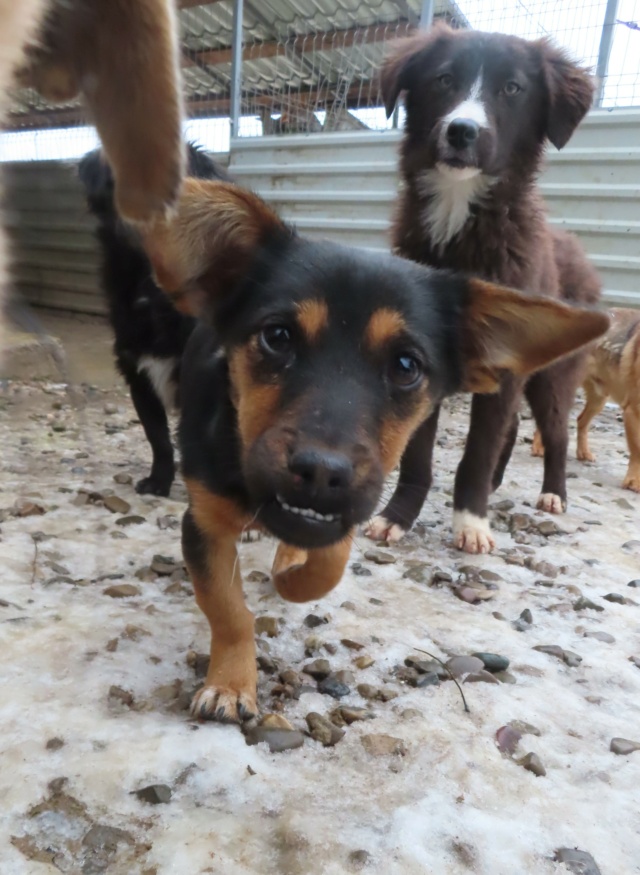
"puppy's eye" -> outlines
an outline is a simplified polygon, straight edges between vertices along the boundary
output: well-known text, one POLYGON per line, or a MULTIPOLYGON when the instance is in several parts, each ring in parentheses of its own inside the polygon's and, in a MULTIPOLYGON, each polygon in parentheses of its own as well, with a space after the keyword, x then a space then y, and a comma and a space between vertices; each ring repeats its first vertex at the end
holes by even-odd
POLYGON ((436 81, 440 88, 443 90, 450 88, 453 83, 453 78, 452 74, 448 73, 443 73, 437 77, 436 81))
POLYGON ((507 96, 513 96, 518 93, 522 90, 521 86, 515 81, 508 81, 503 87, 503 93, 507 96))
POLYGON ((260 332, 259 339, 260 345, 263 351, 269 355, 281 357, 287 356, 292 351, 292 335, 290 329, 282 325, 271 325, 266 327, 260 332))
POLYGON ((390 363, 389 370, 389 379, 397 386, 407 389, 416 387, 422 379, 423 375, 423 370, 420 362, 413 355, 406 353, 395 354, 390 363))

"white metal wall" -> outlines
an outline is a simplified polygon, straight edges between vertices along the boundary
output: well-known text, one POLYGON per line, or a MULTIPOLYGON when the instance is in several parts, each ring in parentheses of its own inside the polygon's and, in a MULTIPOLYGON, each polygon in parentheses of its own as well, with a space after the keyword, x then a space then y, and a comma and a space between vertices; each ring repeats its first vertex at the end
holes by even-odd
MULTIPOLYGON (((254 189, 308 236, 333 238, 348 244, 373 248, 389 248, 389 221, 397 187, 397 149, 400 137, 397 132, 369 134, 360 132, 237 139, 232 142, 230 168, 238 181, 254 189)), ((540 183, 548 204, 552 222, 578 234, 602 277, 606 300, 617 305, 640 306, 640 110, 593 111, 563 151, 549 150, 547 166, 540 183)))

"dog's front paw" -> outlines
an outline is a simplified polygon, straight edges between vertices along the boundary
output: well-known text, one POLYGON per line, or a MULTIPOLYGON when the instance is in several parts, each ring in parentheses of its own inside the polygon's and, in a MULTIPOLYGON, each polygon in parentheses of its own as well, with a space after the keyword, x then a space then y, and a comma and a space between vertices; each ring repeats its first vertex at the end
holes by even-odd
POLYGON ((626 476, 621 487, 629 490, 640 493, 640 472, 627 472, 626 476))
POLYGON ((495 546, 495 541, 493 537, 488 519, 484 517, 479 517, 467 511, 455 511, 453 522, 454 543, 457 549, 474 554, 482 554, 491 552, 495 546))
POLYGON ((137 482, 135 486, 135 491, 139 494, 147 494, 162 497, 168 497, 171 489, 171 481, 162 480, 149 476, 137 482))
POLYGON ((373 540, 379 541, 398 542, 406 535, 406 530, 396 523, 391 522, 381 515, 372 518, 363 528, 363 534, 373 540))
POLYGON ((206 720, 213 720, 223 723, 240 723, 257 715, 258 711, 255 686, 251 689, 239 689, 217 685, 204 684, 206 685, 195 693, 191 705, 191 713, 193 717, 206 720))
POLYGON ((578 448, 576 454, 577 460, 585 462, 596 462, 596 457, 589 449, 578 448))
POLYGON ((559 496, 553 493, 542 493, 537 500, 537 508, 549 513, 560 514, 566 510, 566 502, 559 496))

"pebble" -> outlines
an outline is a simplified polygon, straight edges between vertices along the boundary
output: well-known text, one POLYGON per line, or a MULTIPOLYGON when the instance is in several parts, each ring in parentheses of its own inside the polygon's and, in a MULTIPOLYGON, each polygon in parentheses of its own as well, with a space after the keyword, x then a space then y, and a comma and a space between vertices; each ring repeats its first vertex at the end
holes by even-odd
POLYGON ((438 568, 433 571, 430 582, 430 586, 436 586, 440 585, 444 583, 452 583, 453 579, 452 575, 448 572, 438 568))
POLYGON ((356 611, 356 606, 354 602, 348 600, 341 603, 340 607, 346 610, 348 610, 354 612, 356 611))
POLYGON ((530 528, 533 523, 531 516, 521 513, 515 513, 511 515, 509 523, 511 532, 524 531, 530 528))
POLYGON ((172 794, 171 788, 167 785, 163 784, 153 784, 139 790, 133 791, 132 795, 134 795, 140 800, 154 805, 161 804, 166 804, 170 801, 172 794))
POLYGON ((483 669, 482 671, 469 673, 464 680, 465 683, 475 683, 482 682, 495 684, 499 684, 500 682, 496 676, 490 672, 483 669))
POLYGON ((126 514, 131 510, 131 505, 121 498, 116 495, 109 495, 104 498, 104 505, 111 513, 126 514))
POLYGON ((604 607, 595 603, 591 600, 584 596, 580 596, 573 604, 573 608, 575 611, 586 610, 584 609, 594 610, 598 612, 604 612, 604 607))
POLYGON ((512 685, 517 683, 517 678, 511 673, 507 671, 503 671, 501 672, 497 672, 493 675, 502 683, 512 684, 512 685))
POLYGON ((380 550, 369 550, 364 553, 364 559, 376 563, 374 564, 382 565, 395 564, 397 560, 395 556, 388 552, 380 550))
POLYGON ((132 597, 140 594, 140 589, 132 584, 118 584, 110 586, 103 590, 103 594, 113 598, 123 598, 132 597))
POLYGON ((537 727, 525 721, 517 720, 512 720, 508 725, 523 735, 528 734, 540 737, 542 733, 537 727))
POLYGON ((537 776, 546 776, 546 770, 542 762, 537 754, 530 752, 523 757, 514 761, 526 770, 531 772, 537 776))
POLYGON ((470 604, 478 604, 483 601, 491 599, 496 594, 487 588, 473 588, 469 586, 462 586, 454 588, 454 594, 460 599, 470 604))
POLYGON ((425 565, 412 567, 402 574, 403 579, 408 579, 420 584, 427 583, 428 576, 427 578, 426 563, 425 565))
POLYGON ((17 499, 13 506, 13 515, 20 517, 24 517, 42 515, 46 512, 44 508, 36 503, 26 499, 17 499))
POLYGON ((257 570, 252 570, 247 574, 245 579, 249 582, 256 583, 268 583, 271 578, 267 573, 257 570))
POLYGON ((384 601, 374 597, 369 598, 369 603, 373 605, 380 606, 384 605, 384 601))
POLYGON ((178 563, 171 557, 164 556, 160 554, 155 554, 150 566, 152 571, 161 576, 169 576, 179 567, 178 563))
POLYGON ((273 638, 279 636, 279 626, 277 618, 269 616, 262 616, 255 619, 255 634, 258 635, 264 634, 268 637, 273 638))
POLYGON ((621 545, 622 549, 630 551, 636 551, 640 550, 640 540, 629 540, 621 545))
POLYGON ((358 651, 364 649, 365 645, 361 643, 347 638, 343 638, 345 639, 341 639, 340 643, 347 648, 353 650, 358 651))
POLYGON ((522 733, 514 726, 509 724, 499 728, 496 733, 496 744, 501 753, 510 756, 514 754, 522 737, 522 733))
POLYGON ((476 652, 471 655, 481 660, 486 670, 494 673, 499 672, 506 671, 510 664, 510 660, 503 656, 497 654, 486 652, 476 652))
POLYGON ((126 527, 134 525, 138 525, 146 522, 145 517, 138 515, 129 515, 127 516, 123 516, 116 520, 116 525, 123 527, 126 527))
POLYGON ((537 645, 532 648, 539 652, 547 654, 555 657, 562 660, 564 655, 564 650, 560 646, 556 645, 537 645))
POLYGON ((640 750, 640 742, 636 742, 622 738, 612 738, 610 745, 610 751, 618 755, 627 755, 639 750, 640 750))
POLYGON ((330 717, 331 721, 336 725, 341 726, 345 724, 350 725, 355 722, 372 719, 376 716, 375 713, 366 708, 354 706, 340 705, 331 712, 330 717))
POLYGON ((244 731, 246 744, 252 746, 264 742, 268 744, 271 753, 277 753, 292 749, 296 749, 303 746, 305 737, 302 732, 293 728, 285 721, 290 728, 285 728, 274 724, 267 718, 278 717, 283 720, 279 715, 265 715, 258 725, 248 727, 244 731))
POLYGON ((607 643, 613 644, 616 640, 614 636, 608 633, 602 631, 596 630, 591 631, 587 630, 583 632, 583 637, 592 638, 596 639, 602 642, 607 643))
POLYGON ((120 702, 127 707, 131 707, 135 701, 132 693, 117 685, 112 685, 109 689, 108 698, 120 702))
POLYGON ((48 739, 45 746, 47 751, 56 751, 63 747, 65 743, 63 739, 56 736, 48 739))
POLYGON ((530 609, 524 609, 516 620, 512 621, 512 626, 516 631, 523 632, 527 631, 533 623, 533 617, 530 609))
POLYGON ((330 675, 319 682, 317 687, 319 692, 337 699, 342 698, 350 693, 350 687, 335 675, 330 675))
MULTIPOLYGON (((371 570, 360 563, 353 563, 351 566, 351 570, 355 576, 371 576, 372 574, 371 570)), ((344 603, 342 606, 344 607, 344 603)))
POLYGON ((404 756, 407 752, 407 747, 403 740, 386 734, 368 734, 361 737, 361 741, 366 752, 372 756, 377 757, 387 756, 391 755, 396 756, 404 756))
POLYGON ((308 614, 304 619, 304 625, 310 628, 315 628, 322 625, 327 624, 329 621, 327 617, 321 617, 317 615, 313 614, 308 614))
POLYGON ((622 595, 617 593, 610 593, 603 596, 603 599, 609 602, 619 604, 626 604, 628 601, 628 599, 622 595))
POLYGON ((369 852, 365 850, 355 850, 350 853, 348 857, 348 863, 353 871, 359 871, 363 869, 371 863, 373 858, 369 852))
POLYGON ((579 666, 582 661, 582 657, 570 651, 565 650, 563 653, 563 660, 567 666, 571 667, 575 667, 579 666))
POLYGON ((636 667, 640 668, 640 656, 633 656, 629 657, 629 659, 636 667))
POLYGON ((210 655, 207 653, 199 653, 193 650, 187 651, 186 660, 187 664, 192 668, 195 674, 196 678, 202 678, 206 676, 208 671, 210 660, 210 655))
POLYGON ((640 579, 635 579, 628 582, 627 586, 636 588, 640 588, 640 579))
POLYGON ((478 673, 484 669, 484 665, 481 659, 475 656, 455 656, 446 661, 446 667, 454 678, 458 678, 463 675, 473 673, 478 673))
POLYGON ((132 482, 132 476, 127 473, 122 472, 115 474, 113 479, 117 484, 122 485, 130 485, 132 482))
POLYGON ((555 851, 555 862, 564 863, 567 870, 575 875, 601 875, 601 871, 595 861, 591 854, 577 849, 561 848, 555 851))
POLYGON ((329 676, 331 669, 329 662, 325 659, 317 659, 303 667, 302 671, 317 680, 322 680, 329 676))
POLYGON ((371 656, 367 655, 362 655, 354 659, 354 664, 358 669, 362 670, 367 668, 374 664, 375 660, 371 656))
POLYGON ((326 747, 332 747, 344 738, 345 731, 323 716, 316 712, 310 712, 305 718, 312 738, 326 747))
POLYGON ((492 504, 492 509, 496 511, 502 512, 506 512, 511 510, 515 507, 515 503, 511 500, 507 499, 503 499, 492 504))

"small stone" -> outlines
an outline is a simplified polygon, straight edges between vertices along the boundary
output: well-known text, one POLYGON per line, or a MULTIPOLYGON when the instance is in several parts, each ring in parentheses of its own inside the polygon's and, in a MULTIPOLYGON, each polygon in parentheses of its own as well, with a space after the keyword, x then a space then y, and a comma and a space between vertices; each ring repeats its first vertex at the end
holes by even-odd
POLYGON ((486 670, 495 673, 507 670, 510 664, 510 660, 503 656, 497 654, 486 652, 476 652, 471 655, 481 660, 486 670))
POLYGON ((640 668, 640 656, 630 656, 629 659, 637 668, 640 668))
POLYGON ((410 567, 402 575, 403 579, 408 579, 421 584, 427 583, 428 578, 426 568, 426 563, 425 565, 410 567))
POLYGON ((344 738, 345 732, 325 717, 316 712, 310 712, 305 718, 312 738, 326 747, 332 747, 344 738))
POLYGON ((532 612, 528 608, 523 610, 518 618, 528 625, 530 625, 533 623, 533 619, 532 612))
MULTIPOLYGON (((355 576, 371 576, 372 574, 371 570, 365 566, 360 563, 353 563, 351 566, 351 570, 355 576)), ((344 607, 344 603, 342 606, 344 607)))
POLYGON ((585 609, 594 610, 600 612, 604 611, 604 607, 595 603, 586 597, 581 595, 573 604, 574 611, 587 610, 585 609))
POLYGON ((42 515, 46 512, 44 507, 34 502, 27 499, 17 499, 13 506, 13 512, 15 516, 21 517, 25 517, 38 515, 42 515))
POLYGON ((563 662, 570 667, 577 667, 582 661, 582 657, 570 651, 565 650, 563 653, 563 662))
POLYGON ((369 603, 373 605, 380 606, 384 605, 384 601, 374 597, 369 598, 369 603))
POLYGON ((371 863, 373 858, 367 850, 354 850, 348 856, 348 864, 353 871, 359 871, 363 869, 371 863))
POLYGON ((298 730, 292 729, 273 728, 268 726, 256 725, 245 730, 245 740, 247 744, 251 746, 264 742, 268 744, 271 753, 277 753, 301 747, 304 743, 304 734, 298 730))
POLYGON ((367 668, 374 664, 375 660, 371 656, 367 655, 361 655, 354 660, 354 664, 358 669, 362 670, 367 668))
POLYGON ((65 743, 63 739, 56 736, 48 739, 45 746, 47 751, 56 751, 63 747, 65 743))
POLYGON ((547 654, 555 657, 563 661, 564 654, 564 650, 560 646, 556 645, 538 645, 533 647, 533 649, 539 652, 547 654))
POLYGON ((247 574, 245 578, 248 582, 264 584, 269 582, 271 578, 267 573, 257 570, 252 570, 247 574))
POLYGON ((482 588, 478 588, 467 586, 462 586, 460 587, 456 587, 453 591, 458 598, 470 604, 478 604, 483 601, 488 600, 494 597, 495 593, 490 590, 483 587, 482 588))
POLYGON ((380 698, 380 692, 379 688, 369 684, 358 684, 357 689, 358 693, 364 698, 368 700, 375 700, 380 698))
POLYGON ((259 721, 259 725, 262 727, 272 729, 279 729, 291 731, 295 730, 292 725, 283 715, 275 713, 267 713, 262 716, 259 721))
POLYGON ((610 751, 618 755, 628 755, 636 751, 640 750, 640 742, 636 742, 621 738, 612 738, 610 745, 610 751))
POLYGON ((372 719, 376 716, 370 709, 354 706, 340 705, 331 712, 330 719, 338 725, 346 724, 350 725, 355 722, 372 719))
POLYGON ((196 678, 201 678, 206 677, 208 671, 210 660, 210 655, 207 653, 198 653, 193 650, 189 650, 186 655, 186 662, 194 671, 196 678))
POLYGON ((103 592, 103 594, 113 598, 126 598, 136 596, 140 594, 139 588, 131 584, 125 584, 117 584, 106 588, 103 592))
POLYGON ((537 524, 537 529, 538 533, 546 537, 552 536, 561 533, 561 530, 555 521, 551 520, 544 520, 537 524))
POLYGON ((112 685, 109 689, 108 698, 117 701, 128 707, 131 707, 135 701, 132 693, 117 685, 112 685))
POLYGON ((514 754, 522 737, 522 733, 512 725, 506 725, 498 729, 496 733, 496 744, 501 753, 510 756, 514 754))
POLYGON ((314 628, 328 623, 328 618, 319 616, 314 614, 310 614, 305 617, 304 621, 304 625, 310 628, 314 628))
POLYGON ((127 624, 121 636, 124 639, 132 640, 137 642, 143 638, 152 635, 149 631, 142 627, 134 624, 127 624))
POLYGON ((387 702, 393 700, 399 696, 399 692, 393 688, 387 687, 383 687, 378 690, 378 698, 383 702, 387 702))
POLYGON ((530 515, 520 513, 515 513, 511 515, 509 523, 511 532, 525 531, 532 527, 533 521, 530 515))
POLYGON ((121 498, 115 495, 111 495, 104 498, 104 505, 111 513, 126 514, 131 510, 131 505, 121 498))
POLYGON ((369 550, 364 553, 364 559, 379 565, 387 565, 396 563, 396 557, 392 554, 385 551, 377 550, 369 550))
POLYGON ((117 484, 122 485, 130 485, 132 482, 132 476, 127 473, 121 472, 114 475, 114 480, 117 484))
POLYGON ((546 771, 538 755, 532 752, 530 752, 523 757, 514 761, 526 770, 531 772, 537 776, 546 776, 546 771))
POLYGON ((117 638, 113 638, 108 641, 105 648, 107 652, 114 652, 118 649, 119 639, 117 638))
POLYGON ((544 577, 555 579, 559 573, 559 569, 551 563, 545 560, 536 563, 532 566, 532 570, 544 577))
POLYGON ((348 600, 341 603, 340 607, 346 610, 348 610, 354 612, 356 611, 356 606, 354 602, 348 600))
POLYGON ((130 515, 124 516, 116 520, 116 525, 123 527, 128 527, 134 525, 138 525, 146 522, 146 520, 143 516, 137 515, 130 515))
POLYGON ((619 604, 626 604, 628 600, 623 595, 616 593, 609 593, 605 595, 604 594, 603 599, 609 602, 619 604))
POLYGON ((317 659, 303 667, 302 671, 319 681, 324 679, 329 676, 331 669, 329 662, 325 659, 317 659))
POLYGON ((407 752, 407 747, 403 740, 395 737, 384 734, 368 734, 361 737, 361 742, 367 753, 375 757, 390 756, 404 756, 407 752))
POLYGON ((394 675, 397 681, 404 683, 415 685, 418 676, 418 672, 415 668, 404 666, 394 669, 394 675))
POLYGON ((347 638, 345 638, 340 641, 341 644, 349 649, 357 651, 364 649, 365 645, 361 643, 347 638))
POLYGON ((178 567, 178 563, 170 557, 165 556, 158 554, 154 555, 154 556, 150 566, 151 570, 160 576, 170 576, 178 567))
POLYGON ((608 633, 601 631, 597 630, 591 631, 587 630, 583 632, 583 637, 592 638, 596 639, 605 643, 615 643, 616 640, 614 636, 608 633))
POLYGON ((473 683, 482 682, 495 684, 499 684, 501 682, 492 673, 483 669, 478 672, 474 672, 467 674, 464 680, 465 683, 473 683))
POLYGON ((258 635, 265 634, 268 638, 273 638, 279 636, 279 626, 277 618, 269 616, 262 616, 255 619, 255 634, 258 635))
POLYGON ((336 676, 334 675, 329 675, 329 676, 318 682, 318 691, 323 694, 338 699, 349 694, 350 692, 350 687, 336 676))
POLYGON ((483 670, 484 666, 483 662, 478 658, 474 656, 455 656, 446 661, 446 666, 453 677, 458 678, 466 674, 475 673, 483 670))
POLYGON ((640 579, 635 579, 628 582, 627 586, 636 588, 640 588, 640 579))
POLYGON ((542 733, 538 728, 528 722, 517 720, 513 720, 507 725, 524 735, 528 734, 540 737, 542 733))
POLYGON ((274 674, 277 670, 278 667, 276 661, 272 657, 267 654, 259 654, 256 659, 258 666, 261 670, 267 674, 274 674))
POLYGON ((628 551, 635 552, 640 550, 640 540, 629 540, 621 545, 621 548, 628 551))
POLYGON ((132 792, 132 794, 142 801, 155 805, 160 804, 166 804, 170 801, 172 794, 171 788, 165 784, 154 784, 132 792))
POLYGON ((449 584, 453 582, 453 578, 450 573, 442 569, 436 568, 433 572, 430 581, 430 586, 439 586, 443 584, 449 584))
POLYGON ((417 688, 423 688, 429 686, 438 686, 440 683, 440 676, 435 672, 430 672, 428 673, 418 674, 415 680, 411 682, 411 685, 417 688))
POLYGON ((593 857, 589 853, 576 849, 564 848, 556 849, 555 856, 555 862, 564 863, 567 870, 575 875, 601 875, 601 871, 597 865, 593 857))
POLYGON ((500 682, 512 685, 517 683, 517 678, 511 673, 507 671, 503 671, 501 672, 496 672, 494 675, 500 682))

